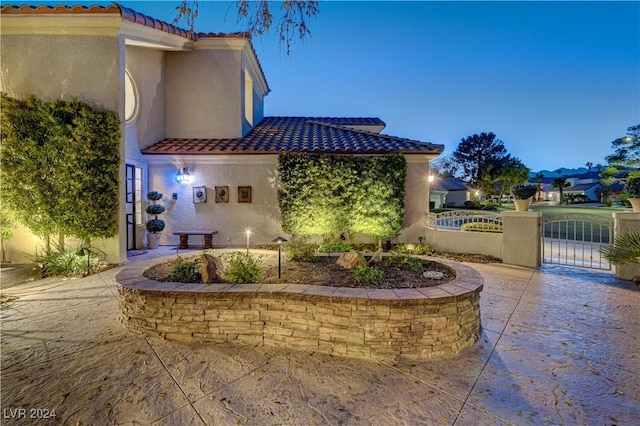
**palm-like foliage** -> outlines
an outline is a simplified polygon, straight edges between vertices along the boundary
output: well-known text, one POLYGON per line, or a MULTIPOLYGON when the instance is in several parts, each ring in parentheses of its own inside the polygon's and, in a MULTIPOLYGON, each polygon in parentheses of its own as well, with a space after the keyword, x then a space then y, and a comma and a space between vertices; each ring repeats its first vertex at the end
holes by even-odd
POLYGON ((640 232, 636 231, 634 232, 625 233, 616 237, 613 242, 606 246, 601 247, 600 252, 606 260, 614 264, 640 264, 640 232))

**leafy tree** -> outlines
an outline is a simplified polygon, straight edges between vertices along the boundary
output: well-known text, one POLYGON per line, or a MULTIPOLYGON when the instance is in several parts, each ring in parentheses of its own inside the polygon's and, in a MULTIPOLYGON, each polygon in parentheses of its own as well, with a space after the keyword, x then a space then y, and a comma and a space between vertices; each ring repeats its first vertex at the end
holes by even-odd
POLYGON ((459 163, 462 169, 462 177, 473 187, 478 188, 483 180, 493 169, 496 173, 507 154, 504 144, 501 140, 497 139, 495 134, 491 132, 487 133, 482 132, 462 139, 453 155, 454 160, 459 163))
MULTIPOLYGON (((613 166, 619 169, 628 168, 638 169, 640 166, 640 124, 628 128, 625 136, 618 138, 611 142, 611 146, 614 151, 614 153, 606 157, 606 159, 610 166, 613 166)), ((637 170, 629 174, 630 177, 636 177, 640 176, 640 171, 637 170)))
POLYGON ((507 155, 502 161, 499 168, 495 173, 495 188, 497 189, 500 203, 505 192, 514 185, 519 184, 523 184, 527 182, 531 171, 520 159, 507 155))
POLYGON ((559 204, 563 204, 563 192, 564 188, 569 187, 570 185, 566 176, 559 176, 559 177, 553 180, 552 182, 552 186, 553 188, 557 188, 559 191, 559 204))
MULTIPOLYGON (((319 14, 319 1, 287 0, 282 2, 278 11, 274 11, 275 3, 267 0, 252 1, 248 0, 237 0, 235 3, 237 12, 238 22, 246 21, 246 31, 253 36, 267 34, 274 24, 274 14, 279 15, 275 22, 281 43, 286 46, 287 54, 290 53, 293 37, 297 34, 301 40, 311 35, 308 24, 309 20, 319 14)), ((195 22, 199 14, 200 0, 181 0, 176 9, 176 18, 173 22, 177 23, 184 19, 192 34, 195 28, 195 22)))
POLYGON ((460 164, 454 159, 452 155, 445 155, 441 156, 430 162, 430 169, 436 173, 442 178, 454 178, 458 176, 460 169, 460 164))

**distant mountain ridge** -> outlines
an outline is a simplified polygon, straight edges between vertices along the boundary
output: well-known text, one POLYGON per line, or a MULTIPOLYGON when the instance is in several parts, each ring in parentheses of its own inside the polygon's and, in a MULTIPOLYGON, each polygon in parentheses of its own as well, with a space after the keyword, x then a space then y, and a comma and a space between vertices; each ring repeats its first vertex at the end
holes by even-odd
MULTIPOLYGON (((567 168, 560 168, 561 172, 561 176, 571 176, 571 175, 587 173, 588 169, 584 167, 571 169, 567 168)), ((543 170, 536 172, 531 172, 529 177, 535 177, 539 173, 543 174, 546 177, 558 177, 557 169, 551 171, 547 170, 543 170)), ((596 169, 592 167, 592 171, 596 169)))

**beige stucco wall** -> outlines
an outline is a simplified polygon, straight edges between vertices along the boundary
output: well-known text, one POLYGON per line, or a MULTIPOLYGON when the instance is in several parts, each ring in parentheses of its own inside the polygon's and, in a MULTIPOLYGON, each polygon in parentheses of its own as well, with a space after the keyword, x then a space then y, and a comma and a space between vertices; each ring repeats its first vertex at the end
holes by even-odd
POLYGON ((437 230, 427 228, 425 231, 425 243, 438 252, 453 253, 484 254, 498 258, 502 258, 503 254, 503 233, 497 233, 466 232, 447 230, 437 230))
POLYGON ((509 212, 504 212, 500 213, 503 219, 503 255, 501 256, 505 264, 515 265, 535 268, 541 266, 541 240, 540 236, 541 228, 541 213, 532 211, 509 212))
POLYGON ((166 134, 165 125, 165 83, 164 78, 165 52, 154 49, 148 49, 132 46, 126 46, 126 67, 133 79, 139 95, 139 112, 137 117, 132 123, 127 125, 128 129, 127 138, 127 158, 134 158, 142 161, 146 161, 140 153, 140 149, 164 139, 166 134), (131 133, 129 129, 136 131, 131 133))
MULTIPOLYGON (((213 239, 214 245, 246 245, 245 229, 249 227, 253 229, 251 244, 262 244, 269 243, 279 235, 284 235, 279 223, 280 215, 278 207, 275 184, 276 156, 264 156, 241 159, 237 155, 208 161, 200 160, 172 159, 171 163, 150 165, 150 190, 156 190, 165 194, 162 203, 167 209, 162 218, 167 224, 160 240, 160 245, 178 245, 179 237, 172 235, 173 231, 181 229, 213 229, 220 232, 213 239), (194 179, 189 183, 177 183, 175 177, 178 165, 187 165, 194 179), (237 203, 237 186, 252 186, 252 203, 237 203), (215 203, 215 186, 227 186, 229 190, 229 203, 215 203), (207 203, 193 204, 193 187, 206 187, 207 203), (178 200, 172 200, 172 193, 177 193, 178 200)), ((190 244, 203 245, 203 238, 194 236, 189 239, 190 244)))
MULTIPOLYGON (((277 236, 290 237, 281 229, 276 183, 277 156, 246 156, 219 156, 207 159, 197 157, 147 156, 150 163, 150 181, 149 190, 156 190, 165 194, 162 203, 167 209, 162 218, 167 224, 160 240, 160 245, 177 245, 180 239, 171 233, 178 229, 212 229, 220 231, 213 239, 214 245, 246 245, 245 228, 250 227, 254 229, 250 244, 268 244, 277 236), (237 203, 237 186, 252 186, 252 204, 237 203), (176 168, 188 166, 194 180, 188 184, 175 182, 176 168), (215 186, 229 186, 229 203, 215 203, 215 186), (193 187, 206 186, 207 203, 193 204, 193 187), (172 200, 172 193, 177 193, 178 199, 172 200)), ((405 228, 394 241, 403 242, 417 242, 419 236, 424 236, 425 226, 425 217, 428 207, 427 188, 428 165, 426 161, 409 162, 406 185, 407 193, 405 200, 406 211, 404 224, 405 228)), ((189 241, 195 245, 203 245, 203 237, 190 237, 189 241)), ((360 236, 359 241, 370 242, 366 236, 360 236)))
MULTIPOLYGON (((89 35, 37 34, 39 28, 33 30, 36 34, 6 34, 14 29, 11 18, 3 16, 2 36, 0 39, 1 59, 0 89, 13 97, 24 97, 32 94, 46 100, 77 98, 88 103, 117 112, 122 117, 124 108, 123 91, 124 59, 122 55, 124 40, 113 31, 113 35, 89 35)), ((96 245, 108 255, 108 260, 113 263, 121 263, 127 259, 123 249, 125 241, 116 237, 106 240, 98 241, 96 245)), ((11 256, 18 259, 26 253, 32 254, 36 239, 32 236, 16 237, 6 244, 11 256)), ((120 213, 119 229, 124 229, 123 205, 119 205, 120 213)), ((124 180, 124 167, 120 167, 120 180, 124 180)), ((120 154, 124 159, 124 144, 120 154)), ((120 193, 124 194, 124 188, 120 187, 120 193)))
POLYGON ((242 121, 243 117, 241 83, 241 52, 232 50, 200 50, 191 52, 166 52, 166 136, 170 138, 237 138, 242 136, 242 121))

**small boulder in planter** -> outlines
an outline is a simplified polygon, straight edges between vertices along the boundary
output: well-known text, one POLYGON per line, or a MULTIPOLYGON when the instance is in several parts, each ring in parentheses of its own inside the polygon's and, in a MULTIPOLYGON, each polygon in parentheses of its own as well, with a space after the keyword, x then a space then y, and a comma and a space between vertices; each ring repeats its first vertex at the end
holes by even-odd
POLYGON ((628 178, 626 182, 624 187, 624 191, 629 197, 628 199, 632 206, 634 212, 640 212, 640 177, 634 177, 632 178, 628 178))
POLYGON ((148 205, 146 209, 146 213, 152 215, 154 218, 146 222, 148 245, 150 249, 158 249, 160 233, 165 229, 165 222, 157 217, 166 210, 164 207, 157 202, 162 199, 163 195, 155 190, 147 194, 147 199, 151 201, 152 204, 148 205))
POLYGON ((529 206, 531 202, 531 198, 537 193, 538 188, 532 185, 515 184, 510 189, 511 193, 515 198, 514 203, 517 211, 528 211, 529 206))
POLYGON ((352 269, 361 264, 366 264, 365 258, 356 251, 352 251, 347 253, 342 253, 337 259, 336 263, 344 268, 348 269, 352 269))

